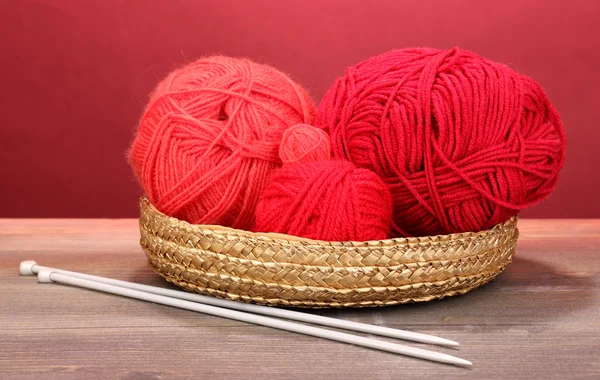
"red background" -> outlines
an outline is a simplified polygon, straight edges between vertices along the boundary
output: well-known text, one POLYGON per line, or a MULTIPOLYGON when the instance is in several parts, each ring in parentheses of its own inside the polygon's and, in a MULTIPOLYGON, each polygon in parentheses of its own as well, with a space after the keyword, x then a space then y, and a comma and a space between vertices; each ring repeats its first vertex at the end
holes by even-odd
POLYGON ((140 191, 123 156, 148 95, 157 81, 172 69, 198 57, 216 53, 247 57, 279 67, 305 86, 317 102, 334 79, 343 73, 345 67, 387 50, 412 46, 461 47, 506 64, 540 82, 563 117, 568 141, 567 159, 558 188, 550 199, 522 213, 526 216, 547 217, 600 217, 600 204, 597 200, 600 129, 596 112, 600 112, 600 17, 597 0, 514 0, 492 1, 443 0, 331 1, 320 0, 282 1, 139 1, 22 0, 2 2, 0 19, 0 217, 136 217, 140 191))

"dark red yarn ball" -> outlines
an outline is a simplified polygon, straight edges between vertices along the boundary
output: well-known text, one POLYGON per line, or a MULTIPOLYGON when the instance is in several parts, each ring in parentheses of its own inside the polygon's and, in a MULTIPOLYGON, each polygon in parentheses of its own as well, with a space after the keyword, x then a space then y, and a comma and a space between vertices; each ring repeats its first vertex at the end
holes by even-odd
POLYGON ((448 51, 424 48, 415 48, 393 51, 371 58, 347 70, 326 93, 318 109, 316 125, 330 133, 334 157, 348 159, 360 167, 370 169, 384 179, 392 194, 394 205, 392 232, 393 236, 417 236, 483 230, 505 221, 523 209, 547 197, 554 188, 565 157, 565 139, 560 117, 539 84, 501 64, 489 61, 473 53, 455 48, 448 51))
POLYGON ((374 173, 366 169, 356 168, 351 162, 339 160, 324 160, 286 165, 276 171, 260 198, 256 211, 256 221, 254 232, 275 232, 319 240, 336 241, 357 241, 378 240, 386 238, 391 220, 392 202, 390 193, 383 181, 374 173))

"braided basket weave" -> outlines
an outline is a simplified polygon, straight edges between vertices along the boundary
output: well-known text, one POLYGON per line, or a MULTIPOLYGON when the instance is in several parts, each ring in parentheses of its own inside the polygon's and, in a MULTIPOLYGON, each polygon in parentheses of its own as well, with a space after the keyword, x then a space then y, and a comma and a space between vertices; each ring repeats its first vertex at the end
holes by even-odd
POLYGON ((518 235, 515 218, 482 232, 364 242, 324 242, 276 234, 259 234, 218 226, 194 225, 162 214, 146 198, 142 198, 140 223, 141 245, 155 271, 167 280, 190 291, 241 301, 273 305, 303 307, 356 307, 379 306, 426 301, 464 293, 490 281, 501 272, 512 259, 518 235))

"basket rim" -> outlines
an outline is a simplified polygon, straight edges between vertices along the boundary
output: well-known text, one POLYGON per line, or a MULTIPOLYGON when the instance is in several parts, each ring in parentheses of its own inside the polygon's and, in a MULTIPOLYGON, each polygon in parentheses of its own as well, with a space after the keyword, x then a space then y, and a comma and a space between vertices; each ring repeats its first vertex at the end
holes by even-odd
POLYGON ((240 237, 276 242, 281 244, 298 243, 303 245, 328 246, 367 247, 375 247, 395 245, 409 245, 413 244, 462 240, 467 239, 471 240, 493 234, 498 230, 517 223, 518 216, 514 216, 505 222, 496 225, 489 229, 472 232, 465 232, 441 235, 437 235, 414 237, 405 237, 391 238, 380 240, 358 241, 333 241, 317 240, 279 233, 268 232, 270 233, 255 232, 218 225, 200 224, 194 224, 167 215, 158 210, 145 195, 140 198, 140 207, 144 215, 144 208, 163 219, 168 220, 179 228, 184 229, 193 233, 200 232, 200 230, 209 231, 215 234, 228 236, 233 235, 240 237))

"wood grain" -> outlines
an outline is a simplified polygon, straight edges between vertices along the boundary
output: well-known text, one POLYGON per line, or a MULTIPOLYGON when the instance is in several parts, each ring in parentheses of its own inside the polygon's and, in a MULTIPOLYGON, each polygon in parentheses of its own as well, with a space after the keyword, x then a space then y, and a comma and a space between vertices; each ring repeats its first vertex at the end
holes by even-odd
POLYGON ((18 276, 18 263, 31 258, 44 265, 166 287, 170 286, 151 271, 138 244, 137 220, 0 219, 0 379, 70 379, 93 378, 142 379, 184 378, 216 379, 367 379, 457 378, 466 379, 600 379, 600 220, 523 220, 519 222, 521 234, 514 262, 493 282, 466 295, 428 303, 375 309, 325 310, 315 312, 329 316, 434 334, 459 341, 462 345, 458 350, 428 347, 473 361, 473 369, 464 369, 413 359, 133 300, 54 284, 38 284, 34 278, 18 276))

